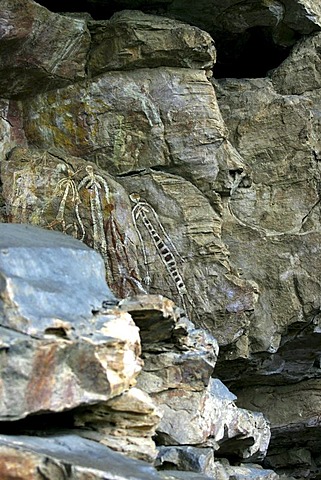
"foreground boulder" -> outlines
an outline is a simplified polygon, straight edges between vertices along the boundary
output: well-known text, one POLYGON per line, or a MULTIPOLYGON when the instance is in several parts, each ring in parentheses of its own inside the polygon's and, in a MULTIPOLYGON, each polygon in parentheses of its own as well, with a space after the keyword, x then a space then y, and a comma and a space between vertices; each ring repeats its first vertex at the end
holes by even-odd
POLYGON ((123 312, 110 310, 100 313, 102 303, 113 305, 117 302, 105 283, 103 261, 97 253, 68 236, 25 225, 0 224, 0 268, 1 284, 0 289, 1 337, 3 362, 0 373, 2 386, 0 394, 0 417, 1 421, 21 419, 32 413, 56 412, 105 400, 119 394, 133 384, 141 368, 139 333, 130 316, 123 312))

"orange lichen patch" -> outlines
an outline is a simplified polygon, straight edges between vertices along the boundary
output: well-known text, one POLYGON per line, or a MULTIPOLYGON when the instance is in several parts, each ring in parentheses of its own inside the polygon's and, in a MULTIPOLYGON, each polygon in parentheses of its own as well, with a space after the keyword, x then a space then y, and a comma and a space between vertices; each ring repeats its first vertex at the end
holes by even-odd
POLYGON ((37 455, 27 451, 15 450, 14 448, 1 446, 0 449, 0 478, 4 480, 37 480, 42 478, 37 472, 37 468, 39 464, 39 459, 37 455))

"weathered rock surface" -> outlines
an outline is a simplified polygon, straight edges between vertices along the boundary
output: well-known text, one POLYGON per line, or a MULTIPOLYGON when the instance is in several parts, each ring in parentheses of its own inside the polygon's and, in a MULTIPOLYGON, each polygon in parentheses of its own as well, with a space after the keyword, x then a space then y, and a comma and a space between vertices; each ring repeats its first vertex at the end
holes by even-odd
POLYGON ((321 36, 319 32, 315 34, 303 39, 294 46, 291 53, 281 65, 270 74, 275 89, 279 94, 286 95, 298 95, 320 89, 320 80, 321 76, 320 67, 320 50, 321 36), (296 68, 294 77, 293 72, 294 64, 296 68))
POLYGON ((3 480, 14 478, 18 480, 37 480, 41 478, 60 480, 67 478, 73 480, 117 479, 122 480, 160 480, 161 478, 153 467, 143 462, 127 458, 98 443, 69 434, 60 434, 60 435, 41 437, 0 435, 0 475, 3 480))
POLYGON ((80 156, 96 163, 111 174, 124 174, 132 171, 136 172, 148 167, 160 167, 165 168, 173 173, 177 172, 190 179, 202 190, 211 195, 213 189, 228 192, 235 184, 234 171, 242 171, 243 166, 241 158, 226 140, 227 133, 218 108, 213 88, 202 70, 160 67, 155 69, 141 69, 125 72, 107 72, 88 83, 82 83, 35 97, 24 103, 24 113, 25 131, 29 142, 41 148, 51 148, 55 146, 72 155, 80 156))
POLYGON ((108 282, 115 294, 121 297, 141 292, 162 293, 176 301, 197 324, 214 327, 220 344, 229 344, 243 334, 248 324, 247 312, 252 311, 258 297, 255 284, 242 280, 229 264, 228 251, 221 239, 221 222, 220 217, 205 196, 191 183, 179 176, 150 170, 138 175, 115 178, 94 165, 56 150, 42 151, 16 147, 1 165, 3 192, 9 222, 26 222, 70 234, 95 248, 104 257, 108 282), (143 198, 131 201, 129 195, 138 193, 143 198), (148 221, 156 232, 152 234, 148 221))
POLYGON ((1 320, 2 356, 0 408, 1 421, 20 419, 32 413, 57 412, 105 400, 119 394, 133 384, 141 368, 139 333, 129 314, 111 310, 103 314, 98 313, 104 300, 112 305, 115 301, 104 280, 104 268, 101 258, 83 244, 67 236, 25 225, 0 224, 1 320))
MULTIPOLYGON (((138 458, 153 459, 157 451, 151 437, 157 428, 157 440, 162 444, 162 468, 188 468, 190 472, 169 471, 154 478, 204 478, 205 473, 219 480, 278 478, 275 473, 251 464, 234 466, 224 459, 214 462, 214 453, 233 462, 262 460, 268 445, 269 429, 264 416, 244 409, 259 410, 272 422, 272 442, 264 466, 310 479, 320 477, 320 427, 318 406, 320 367, 320 110, 320 2, 300 0, 186 2, 175 0, 161 3, 120 0, 111 4, 98 0, 106 12, 122 7, 140 7, 149 13, 162 13, 159 17, 135 11, 118 12, 109 20, 92 20, 88 14, 55 15, 31 0, 4 0, 0 7, 0 65, 0 143, 1 177, 0 221, 35 224, 67 233, 95 248, 103 256, 108 283, 117 298, 146 293, 163 294, 175 300, 179 307, 160 296, 126 298, 117 309, 110 308, 115 299, 105 286, 102 261, 95 271, 100 280, 94 285, 95 273, 78 268, 85 246, 79 247, 72 267, 66 265, 64 255, 57 253, 52 264, 35 240, 36 261, 47 264, 38 276, 35 260, 21 248, 10 245, 9 254, 2 255, 8 266, 0 290, 3 298, 1 372, 5 393, 0 402, 1 428, 20 428, 36 417, 34 428, 53 413, 81 435, 138 458), (213 35, 218 53, 217 76, 261 77, 271 70, 267 77, 209 82, 215 57, 214 43, 209 34, 174 18, 205 28, 213 35), (138 381, 140 388, 150 392, 150 396, 132 386, 141 367, 139 338, 130 314, 141 331, 145 368, 138 381), (210 328, 221 347, 221 355, 211 334, 194 327, 190 320, 210 328), (73 272, 77 266, 78 281, 66 286, 66 271, 73 272), (28 262, 29 270, 21 277, 18 263, 28 262), (58 284, 49 282, 53 271, 60 275, 58 284), (79 288, 89 277, 92 290, 79 288), (69 303, 64 309, 62 291, 67 292, 69 303), (214 375, 225 380, 237 398, 214 375), (159 426, 157 404, 164 415, 159 426), (291 55, 278 67, 293 45, 291 55)), ((85 466, 27 453, 23 454, 33 462, 34 476, 82 478, 104 478, 104 472, 85 466)))
MULTIPOLYGON (((213 72, 220 77, 256 77, 266 75, 268 70, 277 66, 285 59, 290 49, 301 36, 310 34, 321 29, 321 9, 319 3, 311 0, 271 0, 267 2, 262 0, 245 0, 241 2, 237 0, 211 0, 211 2, 204 0, 192 4, 187 0, 169 0, 162 2, 155 0, 147 2, 143 0, 118 0, 111 4, 105 0, 88 0, 87 4, 93 13, 103 18, 108 8, 110 16, 113 12, 126 8, 139 8, 146 12, 177 19, 198 27, 209 32, 214 39, 219 52, 217 64, 213 72)), ((45 4, 47 0, 41 0, 45 4)))
POLYGON ((315 155, 315 139, 318 134, 318 126, 313 119, 313 101, 305 96, 300 97, 276 94, 270 80, 266 79, 232 80, 221 81, 218 88, 222 112, 231 130, 231 139, 253 170, 251 182, 245 180, 226 203, 223 238, 229 246, 232 260, 242 271, 245 278, 251 278, 259 285, 260 295, 251 323, 252 350, 278 350, 281 336, 291 324, 302 322, 302 327, 311 321, 320 308, 318 268, 320 255, 319 247, 320 213, 319 189, 320 175, 319 163, 315 155), (249 243, 252 247, 250 258, 247 254, 249 243))
POLYGON ((120 297, 145 291, 138 269, 135 245, 138 243, 137 234, 132 226, 131 206, 125 190, 109 175, 81 159, 68 156, 59 151, 41 151, 17 147, 1 165, 3 184, 3 196, 5 200, 7 221, 18 223, 28 223, 66 233, 82 241, 99 252, 104 260, 108 282, 112 290, 120 297))
POLYGON ((260 465, 248 464, 243 464, 240 466, 232 466, 225 460, 221 461, 217 460, 214 462, 213 450, 209 448, 197 448, 189 446, 173 446, 169 447, 159 447, 159 455, 156 464, 161 469, 163 464, 167 468, 171 467, 183 471, 191 471, 206 474, 211 478, 219 480, 241 480, 245 479, 260 480, 276 480, 280 478, 275 472, 271 470, 263 469, 260 465))
POLYGON ((152 68, 161 66, 195 68, 211 68, 215 62, 216 54, 213 39, 204 31, 165 17, 144 14, 139 11, 125 11, 115 13, 109 21, 98 21, 88 23, 92 38, 93 45, 91 49, 88 65, 90 74, 94 76, 105 71, 112 70, 143 68, 152 68))
POLYGON ((178 317, 173 305, 159 297, 148 297, 146 302, 142 296, 135 299, 123 300, 119 307, 129 312, 140 326, 142 334, 144 369, 138 379, 138 385, 149 393, 160 409, 162 416, 157 430, 157 441, 162 445, 188 445, 196 447, 208 447, 216 449, 221 456, 233 451, 233 455, 251 460, 263 458, 267 449, 270 436, 269 427, 262 414, 250 412, 237 408, 234 402, 236 398, 218 379, 211 378, 215 366, 218 349, 216 340, 203 330, 195 330, 194 325, 185 318, 178 317), (158 319, 159 328, 163 331, 162 340, 157 342, 157 330, 152 327, 149 335, 144 332, 149 330, 151 323, 147 312, 153 309, 164 316, 158 319), (168 317, 172 317, 172 323, 168 322, 168 317))
POLYGON ((0 75, 0 98, 20 97, 45 90, 61 87, 85 77, 85 67, 90 41, 89 33, 85 22, 79 19, 73 19, 55 14, 31 0, 2 0, 0 7, 0 30, 1 34, 0 47, 0 62, 1 66, 0 75))
POLYGON ((135 387, 133 387, 120 395, 111 399, 104 403, 79 409, 74 417, 76 427, 81 427, 83 430, 78 432, 81 436, 98 441, 103 444, 108 446, 114 450, 124 453, 133 458, 137 458, 149 462, 153 462, 157 455, 155 444, 152 438, 160 420, 160 412, 157 411, 155 404, 145 392, 135 387))
MULTIPOLYGON (((298 42, 287 60, 281 66, 270 73, 270 78, 241 80, 229 79, 217 82, 218 99, 222 114, 231 132, 230 139, 252 170, 251 178, 246 179, 226 202, 223 222, 222 237, 229 247, 231 259, 243 272, 245 278, 252 278, 259 285, 260 295, 252 317, 249 335, 251 351, 258 352, 247 361, 227 363, 223 361, 217 366, 217 373, 238 396, 239 404, 246 408, 257 408, 271 421, 271 445, 266 465, 284 473, 306 478, 318 478, 320 471, 318 438, 320 430, 317 402, 320 372, 320 217, 320 110, 319 33, 298 42), (250 245, 251 256, 247 254, 250 245)), ((226 349, 225 359, 239 356, 243 348, 236 345, 234 351, 226 349)))

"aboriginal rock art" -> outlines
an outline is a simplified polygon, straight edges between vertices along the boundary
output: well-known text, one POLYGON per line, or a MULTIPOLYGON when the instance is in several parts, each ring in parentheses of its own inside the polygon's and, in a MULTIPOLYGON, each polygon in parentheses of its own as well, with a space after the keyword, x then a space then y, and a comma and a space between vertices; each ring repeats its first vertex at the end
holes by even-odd
POLYGON ((124 297, 133 292, 145 292, 131 260, 131 256, 128 252, 128 239, 118 224, 114 211, 115 207, 107 180, 90 165, 86 165, 84 169, 86 173, 76 184, 74 177, 80 170, 74 171, 67 167, 67 176, 59 181, 57 187, 62 194, 55 222, 60 222, 64 232, 69 233, 88 244, 102 255, 106 268, 106 275, 110 286, 117 295, 124 297), (65 208, 68 195, 73 205, 75 222, 67 224, 65 218, 65 208), (90 211, 90 221, 86 230, 85 225, 87 212, 90 211))
POLYGON ((146 292, 138 273, 136 249, 137 239, 136 233, 131 226, 131 207, 128 201, 123 201, 126 196, 125 190, 121 195, 121 187, 111 176, 100 171, 98 167, 75 157, 66 157, 59 153, 43 152, 19 147, 13 150, 6 161, 2 166, 2 170, 6 172, 6 180, 3 186, 3 191, 6 204, 6 221, 14 223, 27 223, 62 232, 82 241, 100 253, 106 266, 106 276, 110 287, 117 296, 123 298, 129 295, 146 292))
POLYGON ((105 263, 108 263, 107 243, 104 228, 104 217, 103 213, 104 207, 111 204, 109 188, 106 180, 100 175, 95 173, 92 166, 88 164, 85 168, 87 174, 82 179, 78 185, 78 192, 82 193, 82 189, 88 192, 89 196, 90 208, 92 222, 93 236, 93 248, 101 253, 105 263))
POLYGON ((61 198, 55 220, 48 225, 49 229, 57 225, 61 225, 63 233, 71 234, 73 236, 83 241, 85 237, 85 228, 79 212, 79 208, 81 201, 78 191, 76 182, 75 182, 74 178, 78 172, 73 169, 71 165, 59 164, 57 169, 61 172, 67 175, 59 180, 55 189, 55 195, 59 198, 61 198), (76 219, 70 223, 67 223, 66 218, 66 206, 69 201, 72 203, 76 219))
POLYGON ((181 305, 185 312, 188 313, 188 304, 193 307, 192 302, 188 295, 187 289, 181 274, 179 270, 176 258, 182 263, 184 261, 180 255, 171 239, 165 230, 154 208, 137 193, 131 193, 130 198, 134 205, 132 212, 132 219, 140 241, 143 255, 145 271, 146 274, 144 280, 147 289, 151 286, 151 280, 146 245, 141 230, 141 224, 145 228, 149 235, 155 248, 161 259, 165 267, 167 272, 174 283, 181 302, 181 305))

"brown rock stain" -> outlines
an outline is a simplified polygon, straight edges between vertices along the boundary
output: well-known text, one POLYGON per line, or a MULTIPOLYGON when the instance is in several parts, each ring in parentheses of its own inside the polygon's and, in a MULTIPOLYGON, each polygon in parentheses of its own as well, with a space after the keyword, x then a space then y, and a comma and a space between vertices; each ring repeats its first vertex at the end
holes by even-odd
POLYGON ((48 344, 40 347, 35 355, 32 370, 33 374, 27 386, 26 399, 27 404, 30 411, 34 411, 48 409, 52 403, 52 397, 55 387, 55 374, 57 358, 57 351, 59 347, 57 344, 48 344))
POLYGON ((36 480, 41 477, 37 475, 37 467, 38 463, 36 457, 24 451, 24 452, 15 451, 13 448, 3 447, 0 450, 0 476, 1 480, 36 480))

